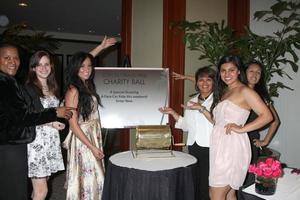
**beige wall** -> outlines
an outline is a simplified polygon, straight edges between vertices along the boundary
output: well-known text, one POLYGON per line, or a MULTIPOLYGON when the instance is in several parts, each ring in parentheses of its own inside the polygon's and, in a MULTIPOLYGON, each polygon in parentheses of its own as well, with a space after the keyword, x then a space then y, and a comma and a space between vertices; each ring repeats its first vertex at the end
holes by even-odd
MULTIPOLYGON (((198 21, 198 20, 210 22, 221 22, 221 20, 227 21, 227 0, 187 0, 186 9, 186 20, 191 21, 198 21)), ((185 57, 185 74, 194 75, 195 71, 199 68, 204 66, 208 64, 205 60, 200 61, 198 58, 200 53, 196 51, 191 51, 186 48, 185 57)), ((190 82, 185 82, 184 93, 184 98, 185 102, 190 99, 189 95, 195 92, 194 88, 194 84, 190 82)))
MULTIPOLYGON (((162 67, 162 48, 163 26, 163 0, 133 0, 132 3, 133 6, 132 11, 132 52, 131 61, 133 67, 162 67)), ((227 20, 227 0, 187 0, 186 9, 186 20, 191 21, 202 20, 210 22, 221 22, 221 20, 227 20)), ((186 49, 185 60, 185 74, 193 74, 198 68, 207 64, 205 61, 198 61, 199 53, 186 49)), ((191 83, 185 83, 185 102, 189 99, 188 95, 194 92, 194 85, 191 83)))
POLYGON ((163 0, 133 0, 132 3, 132 50, 131 63, 133 67, 162 67, 162 48, 163 26, 163 0))
MULTIPOLYGON (((163 20, 163 0, 133 0, 132 3, 132 43, 131 62, 133 67, 160 67, 162 66, 163 20)), ((187 0, 186 11, 186 19, 190 21, 203 20, 211 22, 217 22, 223 20, 221 19, 227 20, 227 0, 187 0)), ((192 52, 186 49, 185 73, 193 75, 197 68, 205 65, 205 62, 201 62, 198 60, 199 52, 192 52)), ((190 83, 185 83, 185 101, 189 99, 188 95, 194 92, 194 85, 190 83)))

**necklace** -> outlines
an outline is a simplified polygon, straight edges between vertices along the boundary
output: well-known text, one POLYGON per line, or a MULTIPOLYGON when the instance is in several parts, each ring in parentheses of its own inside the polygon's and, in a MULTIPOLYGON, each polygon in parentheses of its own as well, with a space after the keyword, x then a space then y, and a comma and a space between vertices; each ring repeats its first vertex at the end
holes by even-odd
POLYGON ((199 93, 198 99, 198 103, 202 104, 202 103, 206 101, 206 100, 210 95, 212 93, 209 93, 206 97, 202 97, 201 93, 200 95, 199 93))

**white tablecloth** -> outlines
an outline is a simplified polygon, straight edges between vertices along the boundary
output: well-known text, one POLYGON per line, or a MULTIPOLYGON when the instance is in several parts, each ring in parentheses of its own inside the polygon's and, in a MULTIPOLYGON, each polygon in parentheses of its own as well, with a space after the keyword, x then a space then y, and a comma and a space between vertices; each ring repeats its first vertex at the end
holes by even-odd
POLYGON ((284 176, 278 179, 277 188, 275 194, 270 196, 257 194, 255 191, 255 187, 254 184, 244 189, 243 192, 249 193, 267 200, 300 200, 300 175, 295 174, 291 174, 291 169, 287 168, 285 169, 284 170, 284 176))
POLYGON ((131 151, 125 151, 127 152, 122 152, 114 155, 109 158, 111 162, 115 165, 122 167, 132 168, 137 169, 151 171, 167 170, 181 167, 185 167, 190 165, 196 163, 197 159, 191 155, 181 152, 177 151, 173 151, 174 157, 152 158, 146 158, 140 157, 134 158, 131 151))

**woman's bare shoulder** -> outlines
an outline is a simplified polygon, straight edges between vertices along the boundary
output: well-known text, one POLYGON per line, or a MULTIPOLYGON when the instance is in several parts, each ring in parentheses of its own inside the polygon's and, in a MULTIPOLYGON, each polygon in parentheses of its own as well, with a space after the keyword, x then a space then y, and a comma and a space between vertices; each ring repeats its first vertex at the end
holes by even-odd
POLYGON ((67 89, 65 97, 68 98, 66 97, 71 97, 78 96, 79 93, 77 88, 75 86, 71 85, 68 87, 68 91, 67 89))
POLYGON ((68 87, 67 93, 74 94, 78 93, 78 90, 75 86, 71 85, 68 87))
POLYGON ((245 85, 244 85, 240 87, 240 91, 239 92, 243 95, 249 95, 257 93, 251 88, 245 85))

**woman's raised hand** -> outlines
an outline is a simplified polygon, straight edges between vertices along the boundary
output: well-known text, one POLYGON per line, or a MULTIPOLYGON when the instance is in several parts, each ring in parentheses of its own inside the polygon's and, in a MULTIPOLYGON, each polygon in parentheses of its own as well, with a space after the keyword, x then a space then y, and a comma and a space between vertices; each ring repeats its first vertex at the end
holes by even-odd
POLYGON ((107 38, 107 37, 106 35, 102 41, 100 46, 104 49, 108 48, 109 47, 114 45, 117 41, 115 38, 107 38))
POLYGON ((178 73, 172 72, 172 77, 176 80, 182 80, 186 79, 185 75, 183 75, 178 73))
POLYGON ((174 110, 172 108, 168 107, 163 107, 159 108, 159 110, 161 113, 168 114, 173 114, 174 112, 174 110))
POLYGON ((193 76, 180 74, 178 73, 172 72, 172 77, 176 80, 188 80, 194 82, 195 82, 195 77, 193 76))

